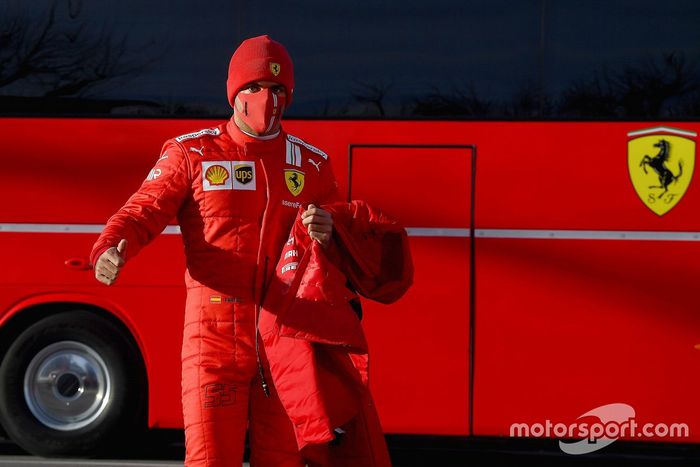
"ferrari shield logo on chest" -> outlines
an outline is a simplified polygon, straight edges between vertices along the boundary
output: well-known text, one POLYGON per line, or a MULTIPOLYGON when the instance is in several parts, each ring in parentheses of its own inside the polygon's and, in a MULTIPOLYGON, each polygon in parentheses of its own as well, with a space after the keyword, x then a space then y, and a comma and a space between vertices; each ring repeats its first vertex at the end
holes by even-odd
POLYGON ((683 197, 691 182, 694 170, 695 156, 695 132, 664 127, 659 127, 627 133, 631 138, 628 142, 628 168, 632 184, 641 201, 652 211, 661 217, 675 207, 683 197))
POLYGON ((301 193, 304 187, 304 179, 305 181, 304 173, 298 170, 292 169, 284 170, 285 181, 288 188, 292 195, 296 196, 301 193))

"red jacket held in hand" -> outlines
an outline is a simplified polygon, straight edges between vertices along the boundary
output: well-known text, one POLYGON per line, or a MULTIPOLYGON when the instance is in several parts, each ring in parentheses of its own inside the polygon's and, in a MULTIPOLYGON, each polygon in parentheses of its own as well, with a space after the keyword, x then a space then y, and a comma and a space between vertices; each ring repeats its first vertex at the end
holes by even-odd
POLYGON ((259 327, 274 383, 283 405, 293 424, 299 448, 321 452, 319 461, 334 465, 382 466, 391 465, 382 431, 368 386, 369 361, 367 344, 358 315, 349 302, 357 297, 346 285, 350 282, 359 295, 384 303, 390 303, 399 299, 412 284, 413 270, 405 228, 360 200, 349 203, 336 203, 320 206, 332 214, 334 222, 334 240, 326 251, 310 238, 299 216, 292 229, 267 292, 260 316, 259 327))

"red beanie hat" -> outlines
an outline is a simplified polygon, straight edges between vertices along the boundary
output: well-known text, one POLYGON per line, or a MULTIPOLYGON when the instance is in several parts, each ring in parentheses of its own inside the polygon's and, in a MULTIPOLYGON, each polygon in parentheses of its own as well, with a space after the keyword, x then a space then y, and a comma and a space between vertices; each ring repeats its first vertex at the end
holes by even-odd
POLYGON ((293 66, 291 58, 283 45, 266 35, 251 38, 243 41, 233 54, 229 64, 227 84, 227 94, 229 103, 233 108, 235 96, 248 83, 258 81, 271 81, 281 84, 286 88, 287 96, 287 106, 291 101, 294 87, 293 66))

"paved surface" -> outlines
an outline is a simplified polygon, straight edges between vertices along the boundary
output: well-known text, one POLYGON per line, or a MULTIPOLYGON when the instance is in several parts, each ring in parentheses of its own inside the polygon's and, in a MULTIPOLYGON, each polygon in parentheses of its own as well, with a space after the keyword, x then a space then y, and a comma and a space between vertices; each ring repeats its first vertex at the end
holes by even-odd
MULTIPOLYGON (((0 456, 0 466, 5 467, 98 467, 183 467, 183 462, 163 461, 148 461, 126 460, 95 460, 73 459, 46 459, 29 456, 0 456)), ((248 466, 247 462, 244 466, 248 466)))
MULTIPOLYGON (((561 452, 553 440, 512 440, 500 438, 476 438, 471 440, 455 439, 432 440, 419 437, 399 437, 389 436, 393 467, 482 467, 520 467, 530 465, 541 467, 571 466, 576 467, 652 467, 675 466, 682 467, 700 465, 700 445, 668 445, 640 444, 619 442, 598 452, 582 456, 570 456, 561 452)), ((164 431, 159 429, 146 437, 147 443, 143 449, 135 450, 133 446, 123 446, 116 455, 100 459, 45 459, 28 455, 17 446, 0 438, 0 467, 179 467, 183 467, 184 444, 181 430, 164 431)))

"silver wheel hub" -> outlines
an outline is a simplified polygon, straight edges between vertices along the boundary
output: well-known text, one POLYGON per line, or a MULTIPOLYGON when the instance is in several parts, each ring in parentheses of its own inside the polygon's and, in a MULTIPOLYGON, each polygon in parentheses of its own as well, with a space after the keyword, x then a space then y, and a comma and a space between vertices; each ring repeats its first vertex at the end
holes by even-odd
POLYGON ((61 341, 50 345, 40 351, 30 362, 25 373, 24 382, 24 396, 28 407, 32 413, 43 425, 57 430, 66 431, 77 430, 90 424, 102 414, 108 405, 111 394, 111 384, 110 375, 104 360, 91 348, 79 342, 73 341, 61 341))

